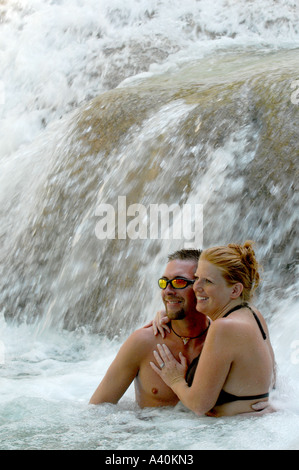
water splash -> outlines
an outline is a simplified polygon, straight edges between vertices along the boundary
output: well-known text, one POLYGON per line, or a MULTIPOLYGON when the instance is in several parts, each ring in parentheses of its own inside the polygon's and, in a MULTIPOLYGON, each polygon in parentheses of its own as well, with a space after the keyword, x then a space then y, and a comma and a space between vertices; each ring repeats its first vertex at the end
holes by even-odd
POLYGON ((298 434, 297 293, 297 214, 298 106, 294 99, 294 84, 298 79, 298 10, 292 0, 251 2, 247 0, 185 1, 82 1, 2 0, 0 7, 1 76, 0 89, 0 343, 5 346, 0 371, 3 386, 0 406, 1 448, 64 448, 133 449, 166 447, 191 449, 210 448, 298 448, 298 434), (280 411, 257 422, 237 417, 229 421, 198 418, 178 407, 174 410, 139 410, 134 404, 134 392, 130 389, 120 404, 88 409, 87 402, 126 335, 153 315, 161 301, 155 286, 169 252, 181 247, 181 240, 98 240, 95 233, 97 205, 104 202, 117 206, 117 197, 126 196, 128 203, 204 204, 204 245, 254 238, 257 242, 257 255, 264 265, 263 284, 256 302, 267 317, 279 367, 279 383, 274 399, 280 411))

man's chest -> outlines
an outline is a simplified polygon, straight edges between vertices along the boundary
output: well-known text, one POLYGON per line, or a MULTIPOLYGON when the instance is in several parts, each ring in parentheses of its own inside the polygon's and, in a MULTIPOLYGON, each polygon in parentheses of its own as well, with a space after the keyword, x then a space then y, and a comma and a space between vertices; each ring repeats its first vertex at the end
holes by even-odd
POLYGON ((138 374, 134 382, 135 388, 136 400, 140 407, 167 406, 175 406, 179 401, 177 397, 174 393, 152 369, 149 363, 154 358, 150 357, 147 361, 143 361, 138 374))

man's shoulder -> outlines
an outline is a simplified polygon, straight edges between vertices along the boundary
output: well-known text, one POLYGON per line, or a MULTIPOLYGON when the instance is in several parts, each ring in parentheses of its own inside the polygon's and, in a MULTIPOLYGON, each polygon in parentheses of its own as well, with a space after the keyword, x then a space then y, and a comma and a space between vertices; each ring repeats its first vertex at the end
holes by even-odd
POLYGON ((148 353, 154 349, 156 343, 155 341, 155 337, 151 328, 140 328, 131 333, 127 340, 123 344, 119 352, 122 358, 129 358, 138 360, 140 363, 141 358, 148 354, 148 353))
POLYGON ((145 346, 148 345, 152 346, 155 342, 156 338, 153 332, 152 326, 147 328, 140 328, 136 330, 130 335, 129 339, 132 341, 136 342, 137 344, 141 344, 145 346))
POLYGON ((151 327, 149 328, 140 328, 136 330, 132 333, 130 335, 127 339, 124 344, 127 349, 132 350, 136 352, 136 354, 145 353, 156 345, 156 338, 151 327))
POLYGON ((130 363, 132 367, 133 364, 138 365, 142 359, 144 357, 151 351, 152 351, 155 345, 155 337, 152 331, 151 332, 144 328, 140 328, 131 333, 127 339, 123 343, 118 352, 117 356, 115 360, 117 362, 121 361, 122 364, 126 364, 130 363))

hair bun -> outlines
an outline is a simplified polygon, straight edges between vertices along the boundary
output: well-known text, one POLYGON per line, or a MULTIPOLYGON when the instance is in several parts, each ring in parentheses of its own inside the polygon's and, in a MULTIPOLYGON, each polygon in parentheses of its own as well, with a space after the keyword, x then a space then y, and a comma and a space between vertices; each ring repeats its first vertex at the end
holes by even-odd
POLYGON ((233 252, 234 252, 236 256, 240 261, 244 269, 244 272, 248 272, 247 273, 249 284, 251 286, 250 291, 252 292, 258 287, 260 279, 259 271, 259 265, 257 261, 254 249, 253 250, 254 241, 250 240, 246 240, 243 245, 232 243, 228 244, 228 248, 233 252))
POLYGON ((253 286, 253 290, 254 289, 258 287, 260 278, 258 270, 259 270, 259 265, 256 259, 256 257, 255 252, 253 248, 254 242, 250 240, 247 240, 243 245, 242 249, 243 255, 242 260, 245 266, 246 264, 249 271, 251 271, 251 277, 253 286))

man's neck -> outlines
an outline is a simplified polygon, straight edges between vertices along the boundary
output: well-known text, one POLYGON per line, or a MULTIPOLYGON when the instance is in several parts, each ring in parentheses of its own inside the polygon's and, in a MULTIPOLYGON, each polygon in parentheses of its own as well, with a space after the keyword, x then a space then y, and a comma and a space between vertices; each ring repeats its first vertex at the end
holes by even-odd
POLYGON ((174 333, 180 337, 193 338, 197 337, 203 333, 208 327, 210 322, 207 316, 206 316, 197 312, 191 317, 193 318, 187 317, 181 320, 171 320, 171 327, 174 333))

